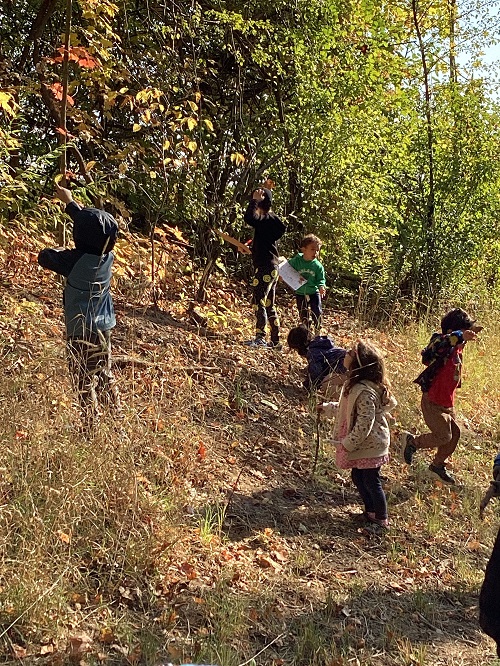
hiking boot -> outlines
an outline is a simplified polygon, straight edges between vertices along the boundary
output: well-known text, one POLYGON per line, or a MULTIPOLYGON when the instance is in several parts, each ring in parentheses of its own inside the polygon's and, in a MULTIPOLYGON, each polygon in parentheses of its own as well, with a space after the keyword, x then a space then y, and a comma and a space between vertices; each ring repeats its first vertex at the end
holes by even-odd
POLYGON ((442 481, 449 484, 455 484, 456 482, 454 478, 446 470, 445 465, 438 466, 431 464, 429 467, 429 471, 436 476, 442 481))
POLYGON ((283 349, 283 345, 279 341, 275 342, 276 341, 272 341, 268 343, 268 347, 273 349, 279 351, 283 349))
POLYGON ((401 441, 404 461, 409 465, 413 464, 412 463, 413 457, 417 450, 417 448, 414 443, 415 439, 411 433, 407 432, 403 432, 401 435, 401 441))
POLYGON ((244 345, 251 347, 256 347, 267 348, 268 346, 264 338, 260 337, 256 337, 256 338, 250 340, 244 341, 244 345))

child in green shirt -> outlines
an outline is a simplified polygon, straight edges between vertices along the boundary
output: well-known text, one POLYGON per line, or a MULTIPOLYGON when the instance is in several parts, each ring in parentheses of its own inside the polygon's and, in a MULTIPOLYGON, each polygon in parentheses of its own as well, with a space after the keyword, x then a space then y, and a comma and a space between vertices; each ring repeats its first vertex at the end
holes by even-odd
POLYGON ((307 234, 300 243, 300 252, 292 258, 288 262, 297 272, 307 280, 295 293, 297 305, 301 322, 309 329, 312 319, 312 327, 316 333, 321 329, 322 305, 321 298, 325 295, 326 289, 325 274, 323 266, 317 258, 322 244, 320 239, 312 234, 307 234))

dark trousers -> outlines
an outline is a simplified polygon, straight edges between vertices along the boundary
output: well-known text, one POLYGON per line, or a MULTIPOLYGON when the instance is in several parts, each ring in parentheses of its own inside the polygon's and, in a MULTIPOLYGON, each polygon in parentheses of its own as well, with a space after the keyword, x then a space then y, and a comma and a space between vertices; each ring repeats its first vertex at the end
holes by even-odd
POLYGON ((67 352, 69 369, 74 387, 77 392, 84 422, 87 427, 92 427, 99 414, 99 403, 113 407, 118 414, 121 407, 119 391, 111 369, 111 340, 110 331, 105 331, 98 334, 91 333, 83 339, 74 337, 67 338, 67 352))
POLYGON ((320 292, 315 292, 317 293, 306 295, 296 294, 296 301, 299 312, 299 316, 300 320, 307 328, 311 328, 315 331, 319 331, 321 327, 322 313, 322 304, 320 292))
POLYGON ((253 294, 252 299, 252 303, 256 316, 256 337, 264 338, 266 334, 266 325, 269 324, 271 341, 275 344, 279 342, 280 325, 278 316, 275 307, 275 293, 278 276, 278 270, 273 266, 263 268, 256 268, 253 278, 252 283, 253 294))
POLYGON ((364 504, 366 513, 374 513, 376 518, 382 520, 387 520, 387 506, 385 494, 382 485, 380 477, 380 467, 375 468, 363 469, 352 468, 351 473, 351 477, 353 482, 356 486, 364 504))

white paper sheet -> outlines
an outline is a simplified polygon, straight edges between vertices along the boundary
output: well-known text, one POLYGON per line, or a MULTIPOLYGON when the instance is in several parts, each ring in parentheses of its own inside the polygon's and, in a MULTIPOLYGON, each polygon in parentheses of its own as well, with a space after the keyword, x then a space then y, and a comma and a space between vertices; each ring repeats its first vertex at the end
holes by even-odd
POLYGON ((297 290, 307 282, 307 279, 301 276, 289 263, 286 259, 280 259, 278 266, 278 271, 280 276, 286 284, 287 284, 295 291, 297 290))

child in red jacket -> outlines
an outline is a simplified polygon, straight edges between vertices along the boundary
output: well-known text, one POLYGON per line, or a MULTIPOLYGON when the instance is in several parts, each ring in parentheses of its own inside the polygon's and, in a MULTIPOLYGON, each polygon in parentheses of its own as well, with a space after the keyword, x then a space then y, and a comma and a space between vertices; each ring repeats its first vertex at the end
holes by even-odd
POLYGON ((460 436, 460 429, 457 423, 454 408, 455 390, 461 386, 462 353, 465 343, 476 339, 477 333, 483 328, 476 325, 469 315, 463 309, 457 308, 448 312, 441 321, 442 332, 433 334, 427 346, 421 353, 423 363, 428 367, 414 380, 422 389, 421 409, 423 417, 430 431, 417 437, 408 432, 402 433, 403 456, 406 463, 410 465, 417 450, 422 448, 437 449, 429 470, 441 480, 454 485, 455 479, 447 472, 445 464, 447 459, 456 449, 460 436))

